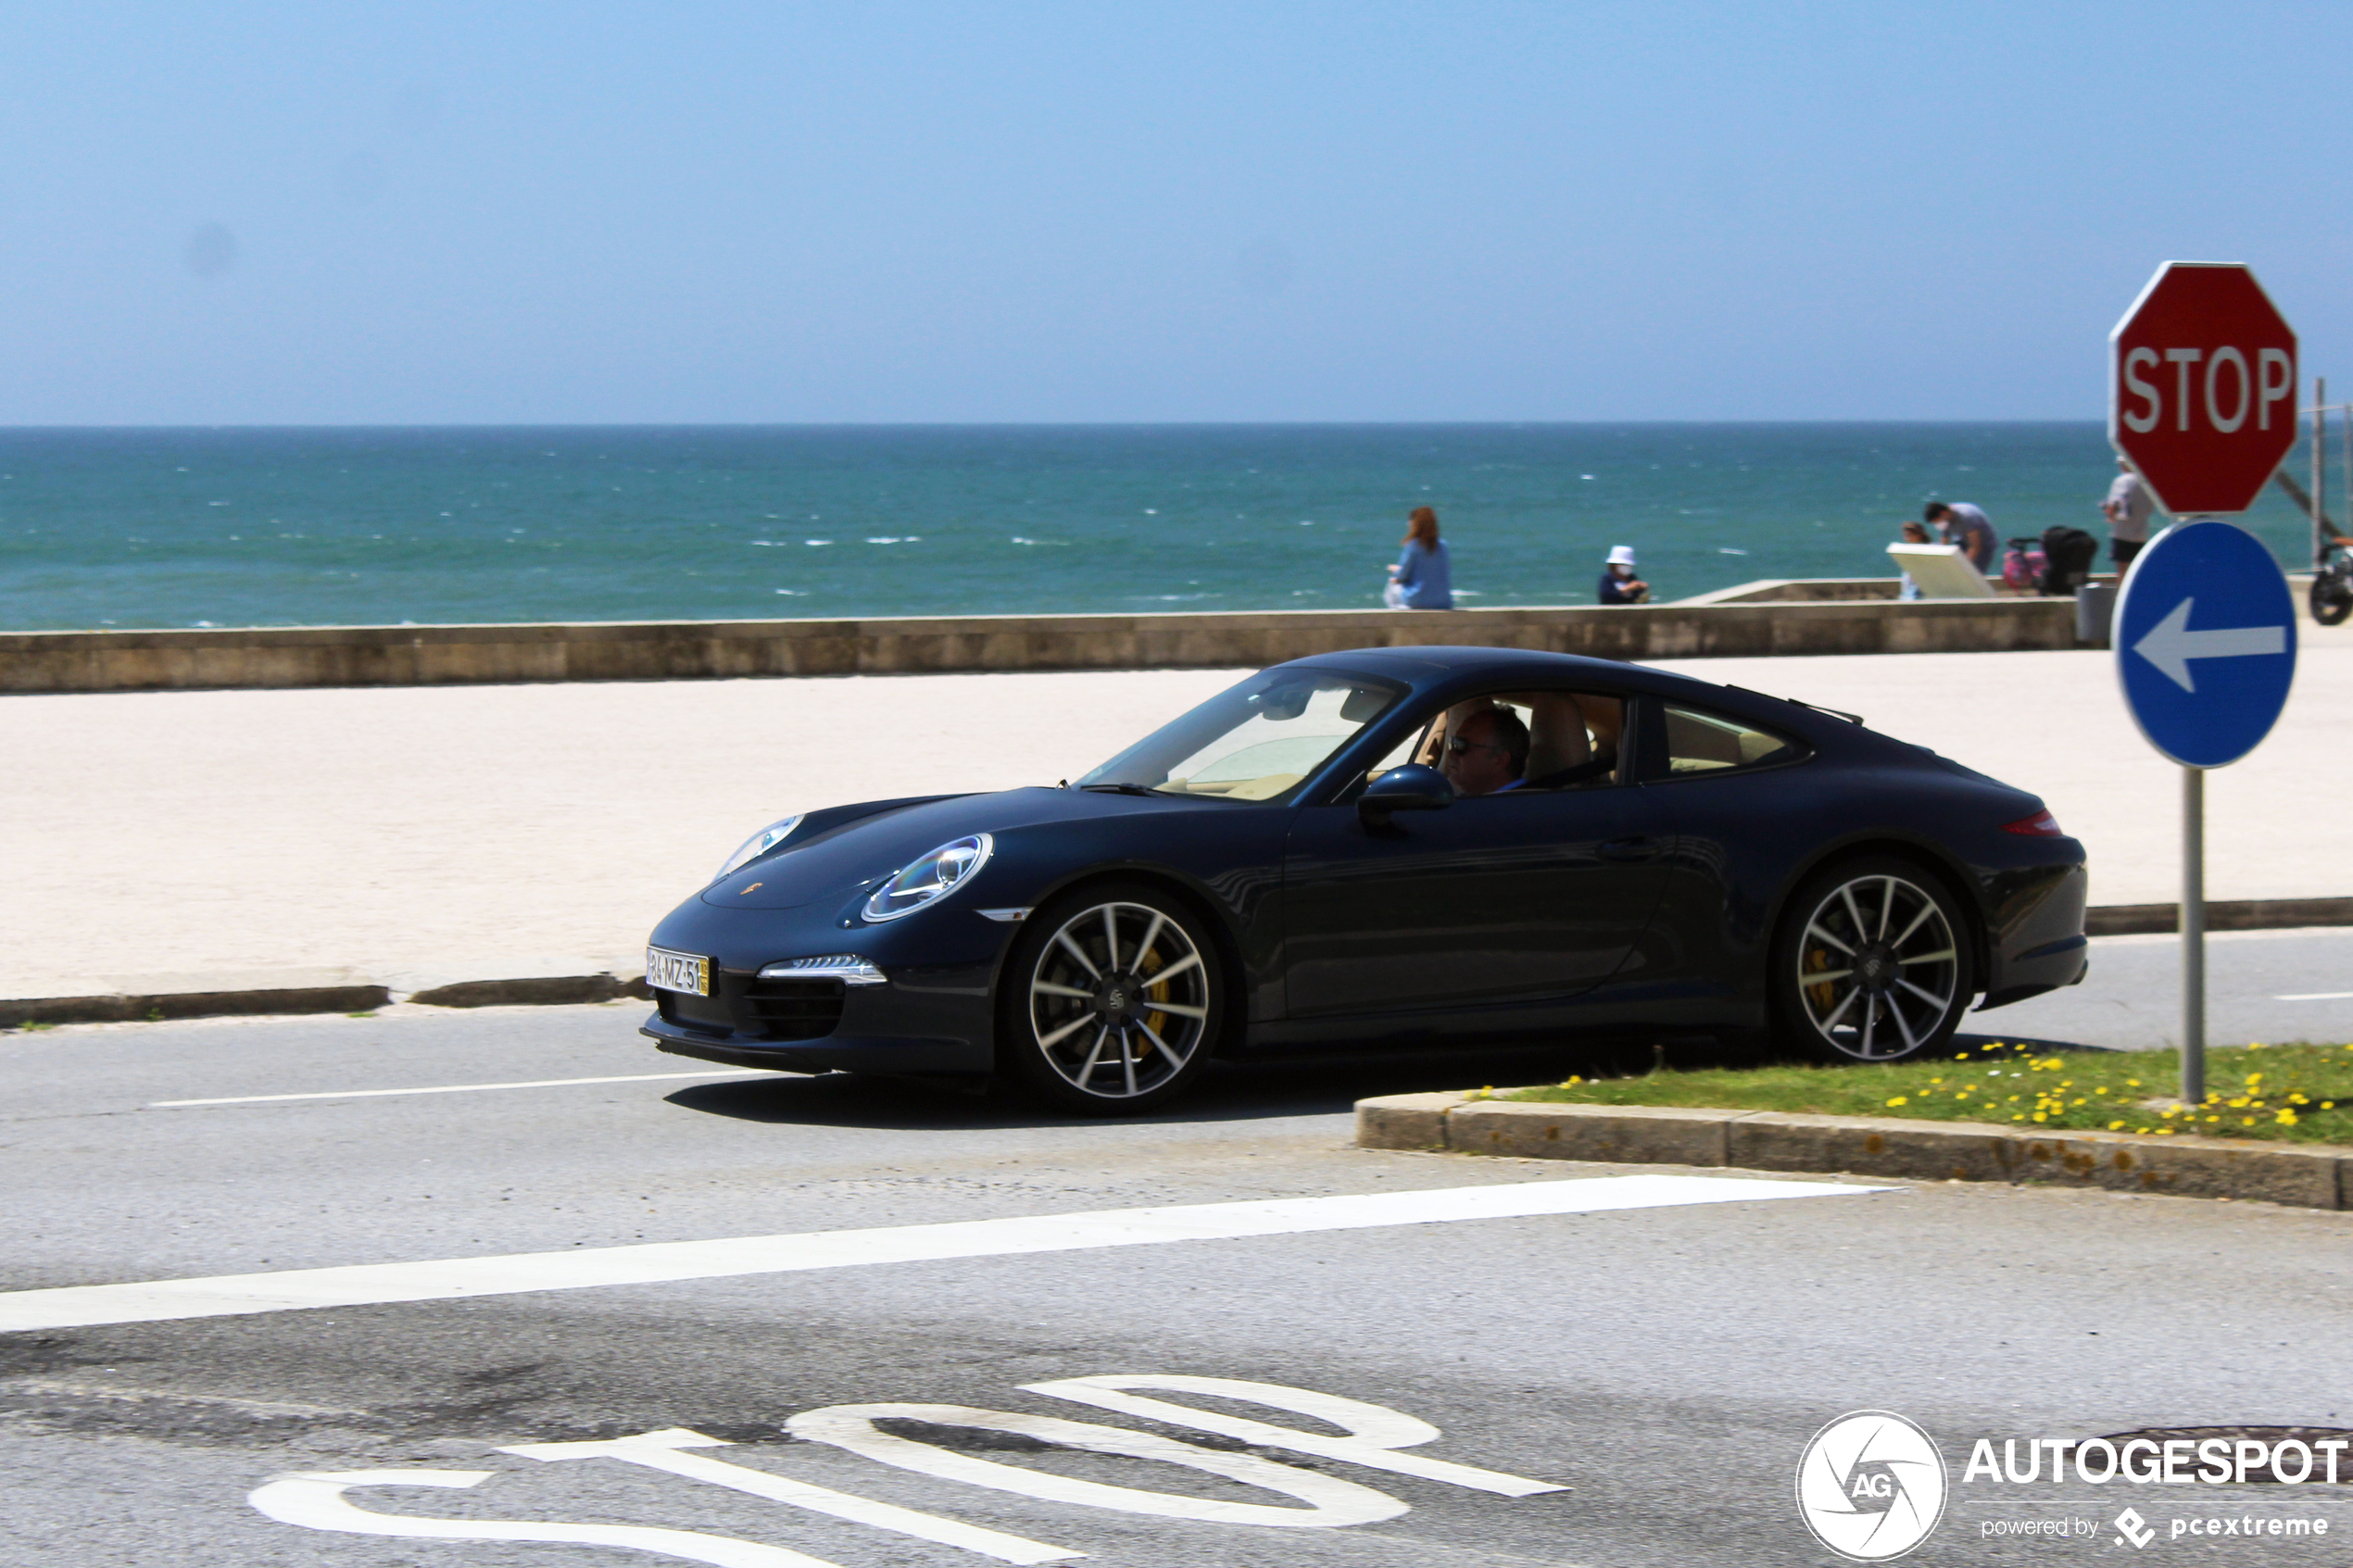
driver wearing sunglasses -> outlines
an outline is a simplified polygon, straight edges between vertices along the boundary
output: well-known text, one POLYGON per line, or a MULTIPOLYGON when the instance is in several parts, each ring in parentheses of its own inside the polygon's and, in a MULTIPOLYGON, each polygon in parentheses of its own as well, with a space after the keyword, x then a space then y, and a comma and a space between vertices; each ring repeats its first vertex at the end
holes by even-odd
POLYGON ((1491 708, 1474 710, 1452 728, 1444 742, 1439 768, 1461 797, 1484 796, 1517 788, 1522 781, 1530 742, 1527 726, 1509 709, 1491 708))

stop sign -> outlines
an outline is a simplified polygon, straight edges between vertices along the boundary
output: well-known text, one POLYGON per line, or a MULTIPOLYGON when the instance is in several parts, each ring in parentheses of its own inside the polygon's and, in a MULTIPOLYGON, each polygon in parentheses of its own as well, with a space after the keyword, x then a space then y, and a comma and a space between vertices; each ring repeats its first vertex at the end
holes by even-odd
POLYGON ((2296 440, 2298 376, 2296 336, 2246 266, 2224 263, 2171 262, 2162 265, 2111 333, 2109 431, 2112 443, 2140 474, 2162 510, 2174 514, 2241 512, 2251 505, 2296 440))

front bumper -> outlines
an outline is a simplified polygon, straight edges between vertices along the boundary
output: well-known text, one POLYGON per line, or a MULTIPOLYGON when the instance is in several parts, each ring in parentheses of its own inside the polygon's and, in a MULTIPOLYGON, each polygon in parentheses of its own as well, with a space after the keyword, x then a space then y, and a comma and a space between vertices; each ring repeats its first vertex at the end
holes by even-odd
POLYGON ((934 970, 887 971, 886 985, 846 986, 838 980, 760 981, 753 971, 714 969, 712 997, 699 997, 656 990, 657 1009, 639 1030, 666 1051, 735 1065, 805 1073, 841 1071, 946 1074, 990 1073, 995 1065, 986 968, 945 972, 934 970))
POLYGON ((681 904, 650 935, 653 946, 710 958, 712 996, 704 998, 655 989, 658 1008, 639 1030, 665 1051, 734 1065, 805 1073, 842 1071, 937 1074, 988 1073, 994 1067, 991 991, 997 960, 1012 928, 988 921, 964 907, 947 907, 885 926, 852 926, 824 909, 741 910, 715 909, 697 897, 681 904), (886 983, 846 985, 837 978, 760 979, 760 969, 790 959, 853 951, 881 969, 886 983))

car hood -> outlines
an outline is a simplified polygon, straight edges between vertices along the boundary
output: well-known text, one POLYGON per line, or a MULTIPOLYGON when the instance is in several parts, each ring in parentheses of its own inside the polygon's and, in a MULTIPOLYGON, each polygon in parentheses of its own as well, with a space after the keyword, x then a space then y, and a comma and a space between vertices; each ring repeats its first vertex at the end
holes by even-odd
POLYGON ((1011 834, 1024 829, 1187 807, 1187 802, 1077 789, 1029 787, 995 793, 955 797, 877 811, 818 832, 805 840, 788 839, 783 847, 712 883, 700 896, 704 903, 726 909, 792 909, 824 901, 848 902, 928 850, 972 834, 1011 834))

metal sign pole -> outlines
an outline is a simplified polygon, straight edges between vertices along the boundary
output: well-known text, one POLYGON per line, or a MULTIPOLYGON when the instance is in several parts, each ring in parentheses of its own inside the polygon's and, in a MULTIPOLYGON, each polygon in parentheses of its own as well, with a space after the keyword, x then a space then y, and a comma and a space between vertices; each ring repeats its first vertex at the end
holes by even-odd
POLYGON ((2183 1030, 2180 1098, 2186 1105, 2196 1107, 2205 1100, 2205 977, 2203 946, 2205 929, 2203 827, 2203 769, 2183 766, 2183 852, 2181 909, 2183 1030))
POLYGON ((2311 499, 2311 533, 2315 566, 2325 566, 2328 553, 2328 532, 2324 524, 2326 495, 2326 429, 2325 378, 2315 378, 2311 440, 2311 463, 2313 482, 2311 499))

